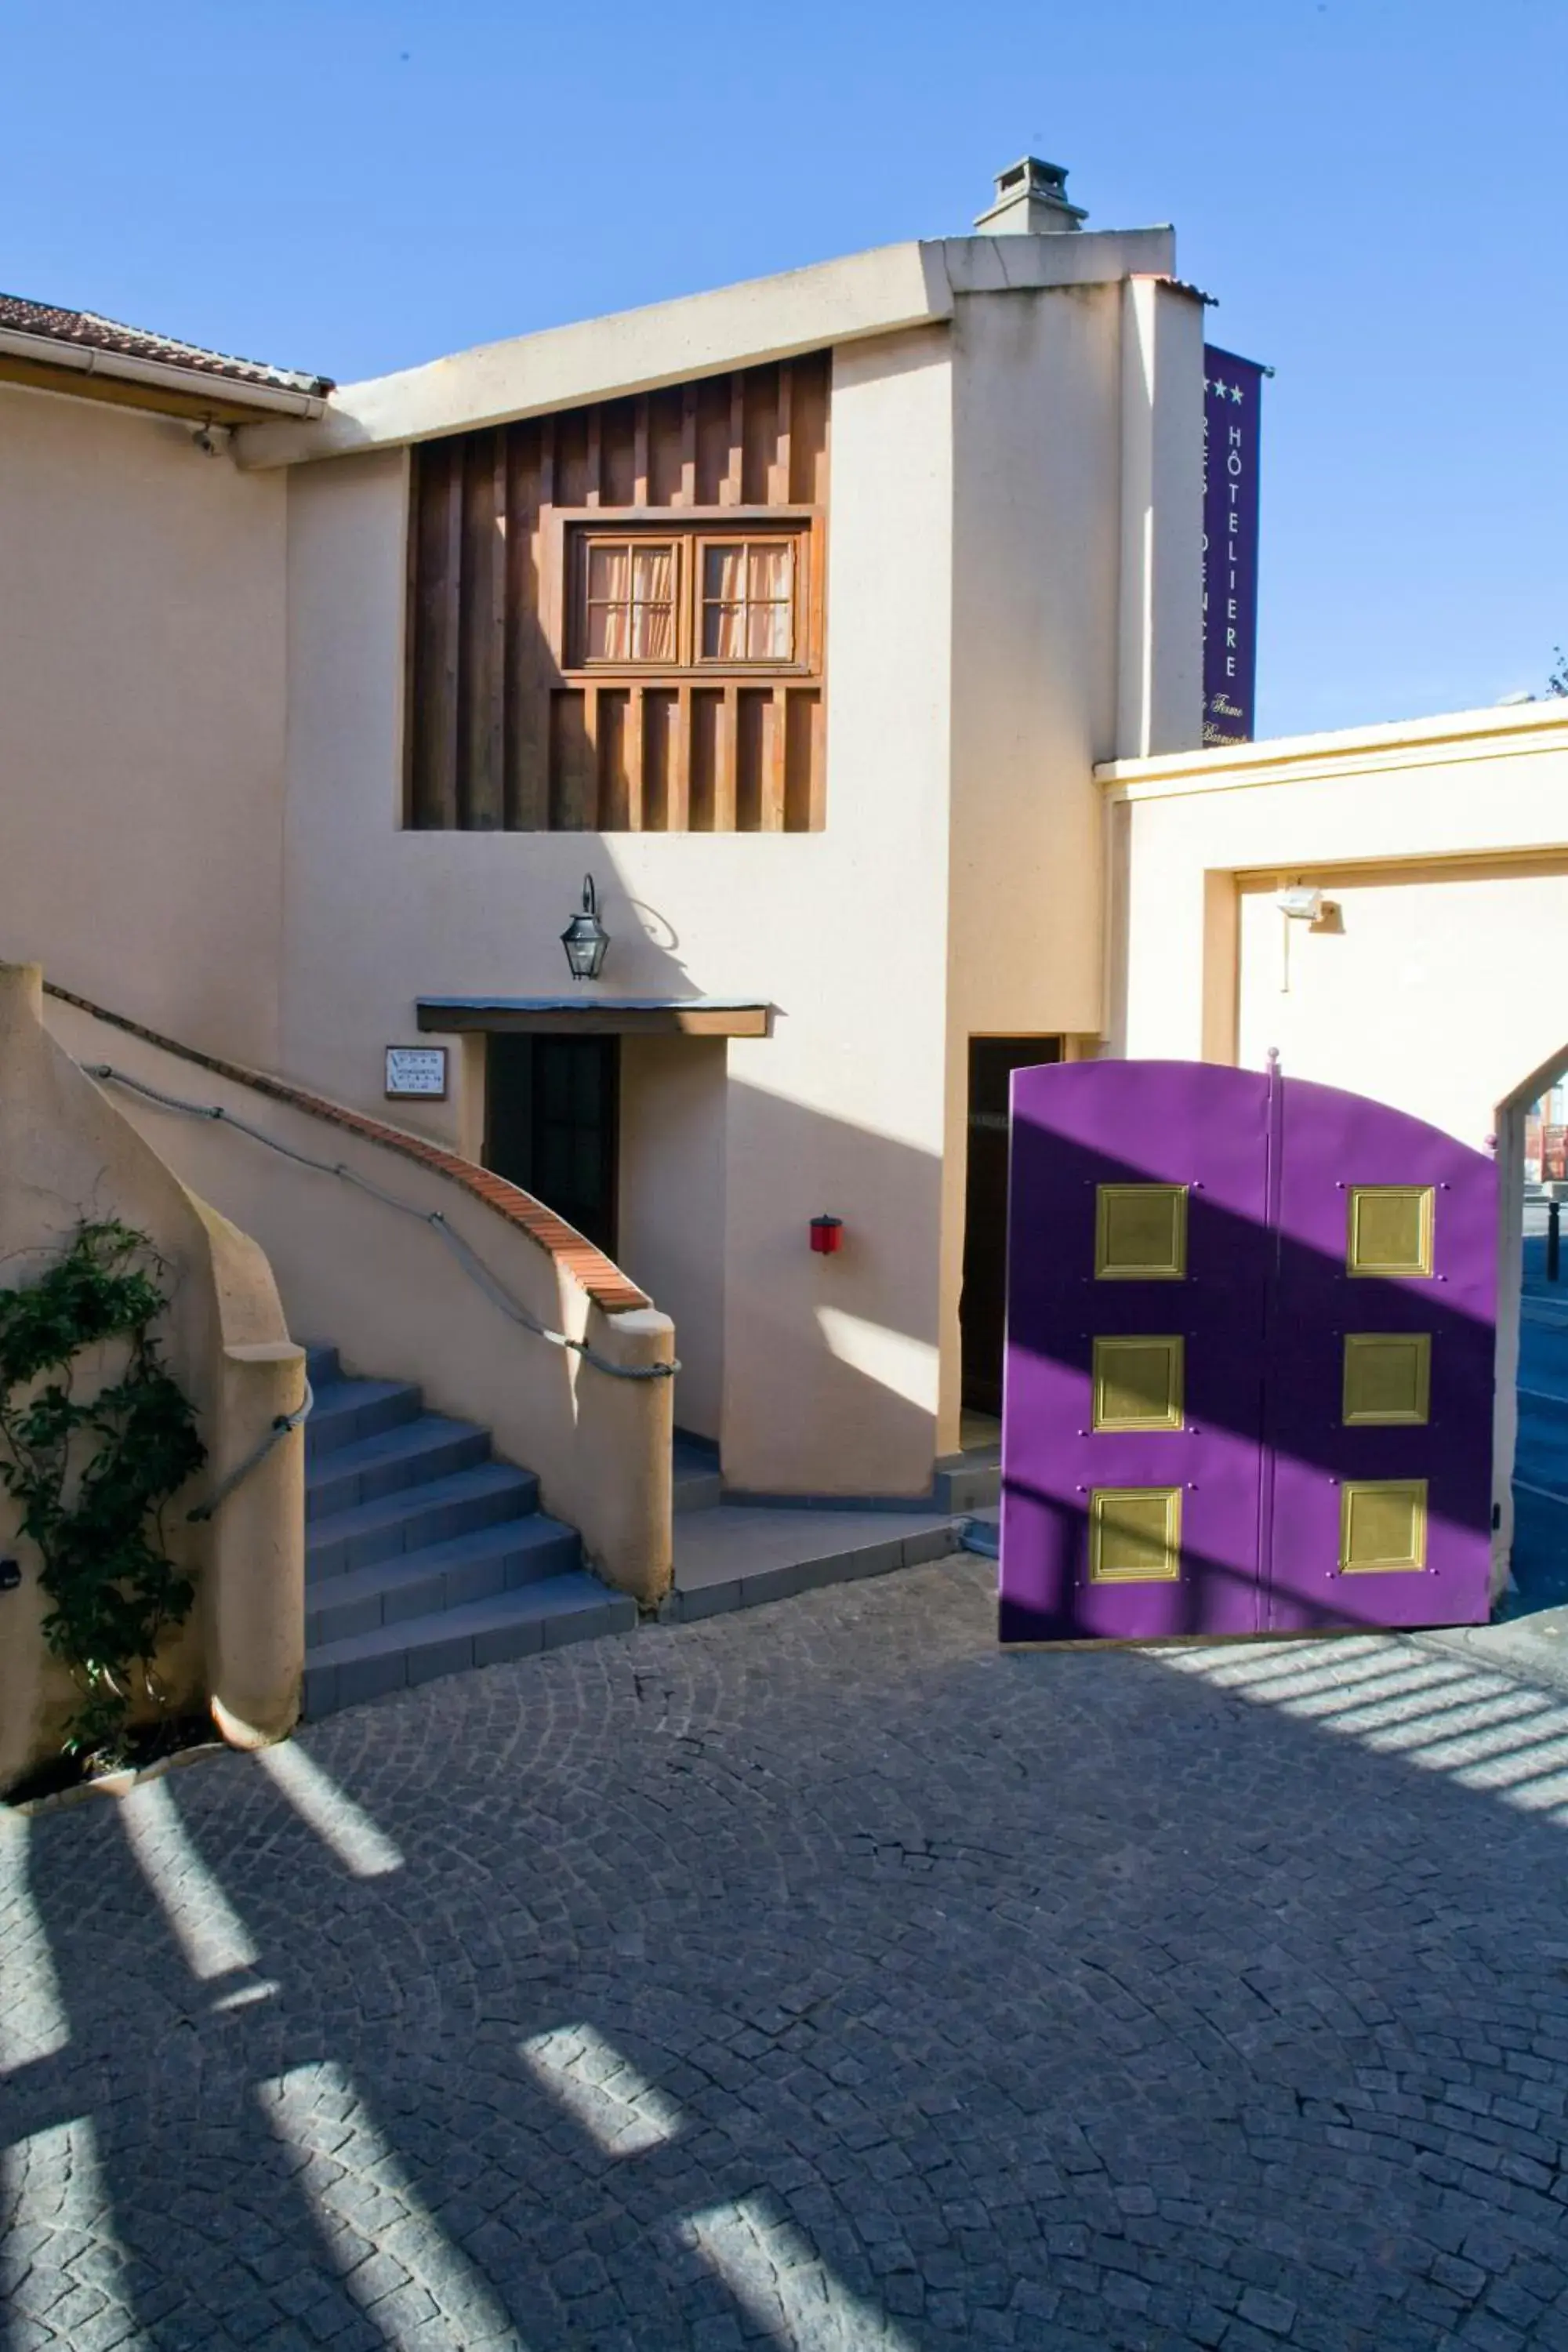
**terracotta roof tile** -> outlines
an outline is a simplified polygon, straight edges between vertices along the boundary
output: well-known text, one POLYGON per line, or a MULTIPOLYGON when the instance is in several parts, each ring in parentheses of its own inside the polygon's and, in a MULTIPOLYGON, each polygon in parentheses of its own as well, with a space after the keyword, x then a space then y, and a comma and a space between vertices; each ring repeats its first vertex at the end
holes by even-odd
POLYGON ((68 310, 13 295, 0 294, 0 328, 47 341, 61 341, 183 369, 233 383, 295 392, 312 397, 323 397, 333 389, 332 379, 223 354, 94 314, 68 310))

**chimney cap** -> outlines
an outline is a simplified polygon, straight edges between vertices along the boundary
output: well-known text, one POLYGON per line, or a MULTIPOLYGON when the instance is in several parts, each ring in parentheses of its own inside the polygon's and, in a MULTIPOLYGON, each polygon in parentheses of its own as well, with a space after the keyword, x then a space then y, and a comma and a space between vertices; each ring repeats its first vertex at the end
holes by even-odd
POLYGON ((994 204, 975 219, 974 227, 993 233, 1055 233, 1075 230, 1088 215, 1087 211, 1069 203, 1066 194, 1067 168, 1027 154, 994 175, 994 204))

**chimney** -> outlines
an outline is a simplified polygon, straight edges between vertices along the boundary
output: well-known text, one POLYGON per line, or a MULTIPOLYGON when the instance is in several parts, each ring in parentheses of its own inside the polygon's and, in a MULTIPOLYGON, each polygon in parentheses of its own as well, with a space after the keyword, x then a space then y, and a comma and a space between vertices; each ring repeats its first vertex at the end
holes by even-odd
POLYGON ((995 200, 993 206, 975 219, 974 230, 986 235, 1037 235, 1076 231, 1088 214, 1068 202, 1066 195, 1066 169, 1029 155, 998 174, 994 180, 995 200))

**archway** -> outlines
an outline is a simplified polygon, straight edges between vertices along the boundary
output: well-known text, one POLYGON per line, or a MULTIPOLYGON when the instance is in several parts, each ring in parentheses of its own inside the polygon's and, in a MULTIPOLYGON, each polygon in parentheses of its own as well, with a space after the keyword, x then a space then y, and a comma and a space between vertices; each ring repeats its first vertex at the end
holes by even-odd
POLYGON ((1554 1286, 1544 1278, 1544 1203, 1528 1180, 1526 1145, 1529 1114, 1568 1073, 1568 1043, 1523 1077, 1498 1108, 1495 1131, 1500 1213, 1498 1353, 1494 1435, 1500 1521, 1498 1556, 1512 1568, 1508 1589, 1496 1593, 1498 1606, 1510 1615, 1568 1604, 1568 1281, 1554 1286))

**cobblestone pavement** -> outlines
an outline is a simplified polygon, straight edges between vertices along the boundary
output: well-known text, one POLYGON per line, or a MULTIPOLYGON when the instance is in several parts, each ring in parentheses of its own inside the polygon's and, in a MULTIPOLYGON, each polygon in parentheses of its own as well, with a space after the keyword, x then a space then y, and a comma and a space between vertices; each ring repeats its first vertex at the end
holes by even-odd
POLYGON ((987 1565, 965 1559, 685 1628, 655 1629, 435 1685, 331 1720, 268 1759, 211 1759, 111 1801, 0 1822, 1 2047, 8 2352, 32 2347, 1568 2347, 1568 1696, 1521 1666, 1430 1641, 1383 1638, 1254 1647, 998 1655, 987 1565))

